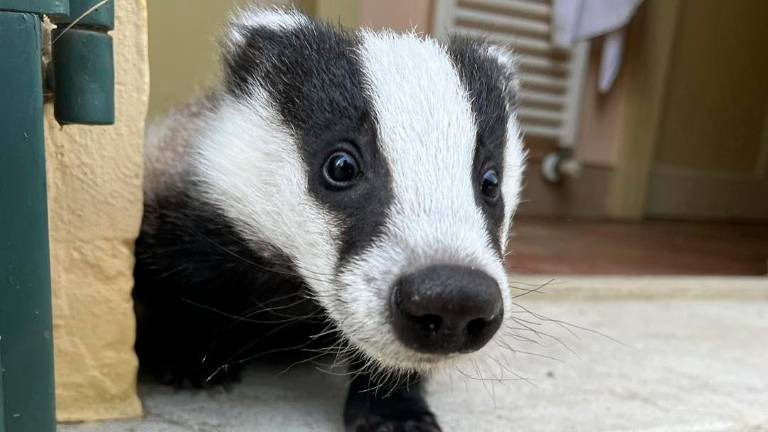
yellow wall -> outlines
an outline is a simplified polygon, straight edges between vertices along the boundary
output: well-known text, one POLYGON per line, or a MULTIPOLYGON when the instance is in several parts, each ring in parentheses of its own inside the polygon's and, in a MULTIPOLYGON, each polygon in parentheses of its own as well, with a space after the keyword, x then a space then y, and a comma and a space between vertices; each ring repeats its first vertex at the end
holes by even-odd
POLYGON ((350 27, 355 26, 359 23, 360 9, 360 0, 302 0, 297 3, 298 7, 305 11, 306 13, 332 23, 350 27))
POLYGON ((116 19, 114 32, 116 125, 112 126, 59 126, 54 120, 51 105, 46 106, 45 119, 54 320, 55 366, 57 417, 63 421, 88 420, 137 416, 141 414, 141 406, 136 394, 136 378, 137 360, 133 351, 135 325, 131 299, 134 239, 138 233, 142 211, 141 183, 143 134, 149 87, 146 32, 146 0, 115 0, 116 19))
MULTIPOLYGON (((192 99, 216 83, 219 71, 218 64, 218 37, 224 26, 230 13, 236 8, 255 3, 251 0, 185 0, 155 0, 148 3, 149 31, 149 50, 150 68, 152 72, 151 93, 148 119, 157 118, 173 107, 192 99)), ((259 4, 289 4, 289 0, 262 0, 259 4)))
POLYGON ((377 29, 384 28, 391 29, 397 31, 407 31, 415 28, 421 32, 429 32, 432 26, 431 23, 433 8, 433 0, 390 0, 386 1, 374 0, 359 0, 360 6, 360 25, 377 29))
POLYGON ((333 23, 337 23, 347 27, 356 27, 360 26, 381 29, 385 28, 397 31, 406 31, 416 27, 419 31, 426 32, 430 31, 433 5, 433 0, 389 0, 385 1, 377 0, 298 0, 295 4, 307 13, 320 19, 333 23))

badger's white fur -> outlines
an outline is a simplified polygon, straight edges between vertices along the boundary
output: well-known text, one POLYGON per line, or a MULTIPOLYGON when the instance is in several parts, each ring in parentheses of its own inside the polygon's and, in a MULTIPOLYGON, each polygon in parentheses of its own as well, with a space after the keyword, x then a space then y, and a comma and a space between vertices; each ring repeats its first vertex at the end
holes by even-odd
MULTIPOLYGON (((381 145, 393 175, 394 199, 383 236, 358 259, 342 270, 337 295, 345 297, 346 310, 333 313, 351 339, 374 358, 388 366, 407 368, 434 367, 434 356, 415 353, 399 344, 389 329, 387 314, 389 289, 399 276, 433 264, 457 264, 481 269, 493 276, 501 287, 507 286, 503 263, 493 255, 483 216, 475 203, 471 180, 475 140, 477 132, 469 98, 444 48, 432 40, 422 38, 413 33, 405 34, 364 32, 361 49, 365 76, 374 98, 374 106, 378 116, 381 145)), ((507 183, 508 209, 516 207, 519 180, 512 176, 507 183)), ((510 168, 520 170, 519 142, 508 147, 519 148, 510 152, 510 168)), ((508 314, 510 301, 508 290, 501 290, 508 314)))
POLYGON ((294 133, 282 126, 267 96, 262 92, 256 92, 253 98, 238 101, 230 98, 223 99, 221 109, 209 117, 209 126, 197 140, 193 160, 193 176, 200 179, 210 200, 235 222, 235 226, 245 238, 251 241, 256 249, 275 248, 292 259, 302 277, 311 285, 324 307, 332 307, 333 277, 338 237, 335 218, 308 194, 305 170, 296 146, 294 133))
MULTIPOLYGON (((188 112, 181 112, 151 131, 147 144, 147 197, 151 200, 155 188, 167 188, 182 171, 200 183, 205 194, 232 222, 243 237, 258 251, 277 251, 288 256, 325 310, 344 334, 373 361, 390 368, 425 371, 435 368, 446 356, 420 354, 398 343, 387 320, 389 288, 401 274, 433 264, 456 264, 484 270, 502 286, 505 317, 511 316, 511 300, 502 259, 494 254, 484 218, 475 201, 472 185, 476 124, 469 96, 444 46, 416 34, 363 31, 359 54, 378 123, 379 144, 392 176, 393 201, 382 233, 364 252, 342 268, 337 268, 341 220, 309 194, 304 163, 298 150, 297 133, 280 120, 278 110, 266 91, 256 88, 246 100, 218 94, 215 109, 203 104, 188 112), (188 133, 177 125, 193 120, 194 133, 188 133)), ((506 125, 508 141, 504 149, 502 186, 505 221, 510 220, 519 201, 524 155, 517 121, 512 115, 506 125)), ((306 18, 292 11, 242 12, 232 23, 224 49, 236 50, 244 41, 248 29, 261 26, 285 30, 306 24, 306 18)), ((513 68, 513 57, 505 50, 492 48, 487 53, 505 67, 513 68)), ((505 249, 510 225, 504 222, 500 229, 501 251, 505 249)))

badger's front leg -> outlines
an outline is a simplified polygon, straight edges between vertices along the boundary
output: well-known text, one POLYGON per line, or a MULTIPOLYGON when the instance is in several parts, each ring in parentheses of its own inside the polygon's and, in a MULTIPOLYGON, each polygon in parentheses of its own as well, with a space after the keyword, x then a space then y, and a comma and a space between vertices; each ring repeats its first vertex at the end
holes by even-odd
POLYGON ((350 432, 437 432, 441 430, 423 395, 423 380, 421 376, 413 374, 401 380, 394 388, 385 384, 380 386, 378 380, 373 379, 372 375, 367 372, 356 375, 351 381, 344 412, 344 421, 345 429, 350 432))

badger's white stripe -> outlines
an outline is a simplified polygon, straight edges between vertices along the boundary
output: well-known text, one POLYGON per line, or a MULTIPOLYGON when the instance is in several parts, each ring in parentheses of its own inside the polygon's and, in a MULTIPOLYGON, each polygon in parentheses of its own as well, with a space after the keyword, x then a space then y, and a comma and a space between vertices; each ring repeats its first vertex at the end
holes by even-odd
POLYGON ((431 39, 422 39, 414 34, 398 35, 391 33, 364 33, 362 50, 365 78, 369 84, 378 123, 380 145, 392 171, 394 198, 388 225, 393 231, 391 235, 398 235, 416 246, 413 252, 419 255, 433 254, 443 248, 450 249, 460 247, 462 251, 451 251, 471 254, 491 250, 485 229, 486 225, 482 212, 475 204, 473 183, 478 177, 472 173, 476 136, 476 123, 469 98, 452 63, 444 48, 431 39))
POLYGON ((245 100, 227 99, 209 121, 210 128, 198 139, 194 165, 208 199, 219 207, 232 220, 234 225, 246 239, 255 243, 255 250, 264 250, 264 245, 274 247, 289 257, 301 275, 315 290, 319 301, 327 308, 332 307, 325 303, 329 282, 327 275, 332 274, 337 258, 337 240, 339 236, 336 219, 309 194, 306 172, 292 132, 282 125, 278 114, 263 89, 254 89, 253 96, 245 100))
MULTIPOLYGON (((506 277, 499 258, 495 256, 486 229, 486 220, 480 208, 476 205, 473 184, 478 178, 473 169, 477 128, 469 97, 445 49, 433 40, 409 34, 363 32, 359 53, 378 125, 379 145, 390 167, 392 179, 393 200, 385 222, 384 233, 362 256, 350 263, 340 276, 343 287, 358 288, 344 299, 348 306, 341 327, 355 329, 346 333, 373 357, 391 367, 419 368, 419 363, 429 363, 430 357, 414 353, 395 341, 387 320, 390 288, 399 276, 432 264, 450 264, 465 265, 482 269, 496 279, 500 287, 506 287, 506 277)), ((507 289, 501 289, 507 311, 510 301, 507 289)))
MULTIPOLYGON (((526 155, 524 149, 522 141, 522 134, 515 113, 508 118, 506 134, 507 140, 503 157, 504 169, 504 174, 502 186, 502 193, 505 205, 505 221, 502 225, 500 235, 503 253, 506 249, 511 220, 515 210, 519 204, 526 155)), ((495 45, 490 45, 486 53, 501 65, 508 73, 510 81, 501 84, 506 87, 505 91, 515 94, 519 92, 520 86, 517 55, 507 47, 495 45)), ((508 106, 508 112, 514 113, 514 107, 508 106)))
POLYGON ((503 157, 504 169, 504 176, 502 182, 502 191, 505 206, 504 213, 505 220, 501 227, 502 254, 506 251, 512 217, 520 202, 523 176, 526 156, 522 141, 522 135, 515 113, 508 120, 506 133, 507 141, 503 157))

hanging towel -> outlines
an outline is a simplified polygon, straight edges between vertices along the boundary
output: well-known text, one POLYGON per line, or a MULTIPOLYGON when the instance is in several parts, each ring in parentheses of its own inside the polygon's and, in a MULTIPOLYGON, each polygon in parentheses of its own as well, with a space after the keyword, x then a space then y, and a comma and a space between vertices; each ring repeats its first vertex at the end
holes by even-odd
POLYGON ((621 65, 626 26, 643 0, 553 0, 552 29, 552 36, 553 43, 556 47, 567 48, 581 41, 605 35, 602 51, 598 82, 598 88, 601 93, 605 93, 610 90, 615 80, 621 65))

